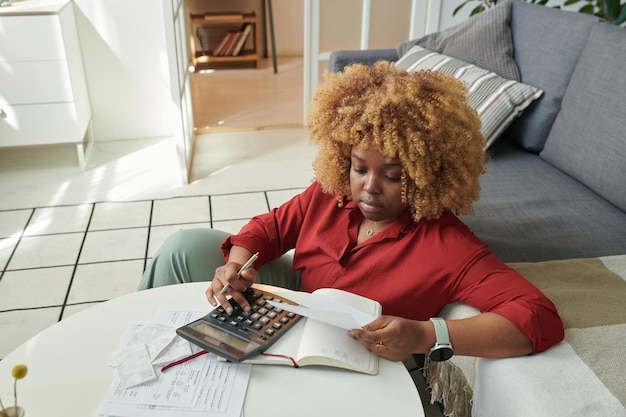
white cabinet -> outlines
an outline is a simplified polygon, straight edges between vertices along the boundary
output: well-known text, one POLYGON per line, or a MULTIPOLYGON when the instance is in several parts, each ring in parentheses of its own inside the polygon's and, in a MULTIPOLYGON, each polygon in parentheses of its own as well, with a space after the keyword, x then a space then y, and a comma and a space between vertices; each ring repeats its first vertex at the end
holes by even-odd
POLYGON ((0 31, 2 38, 0 45, 0 147, 20 147, 59 144, 77 144, 79 164, 84 169, 93 141, 91 131, 91 110, 74 16, 74 10, 72 1, 53 1, 22 0, 14 2, 12 6, 0 8, 0 31))

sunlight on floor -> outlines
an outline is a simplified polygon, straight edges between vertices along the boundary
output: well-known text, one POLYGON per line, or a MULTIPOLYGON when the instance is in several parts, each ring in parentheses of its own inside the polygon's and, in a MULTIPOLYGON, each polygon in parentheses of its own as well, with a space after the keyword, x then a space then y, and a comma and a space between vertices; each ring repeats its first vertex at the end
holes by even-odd
POLYGON ((69 147, 21 149, 3 151, 0 157, 0 179, 0 193, 5 196, 0 203, 0 209, 34 206, 47 206, 99 201, 125 201, 143 198, 147 195, 164 194, 178 187, 182 179, 175 156, 175 148, 172 139, 154 139, 99 143, 95 145, 89 167, 84 171, 79 170, 76 161, 67 156, 73 149, 69 147))
POLYGON ((192 184, 203 183, 207 185, 212 182, 213 192, 227 192, 231 189, 242 191, 276 188, 279 183, 281 187, 306 186, 313 175, 311 165, 316 149, 313 145, 309 144, 307 134, 304 129, 274 129, 276 130, 250 131, 217 134, 206 134, 197 136, 194 154, 194 161, 191 174, 192 184))
POLYGON ((308 141, 306 132, 302 129, 279 129, 271 130, 232 132, 199 135, 196 140, 190 184, 183 184, 173 139, 159 139, 97 143, 88 167, 84 172, 78 168, 72 147, 21 149, 3 151, 0 156, 0 210, 51 206, 103 201, 125 201, 260 190, 279 188, 308 186, 313 175, 311 165, 315 149, 308 141))

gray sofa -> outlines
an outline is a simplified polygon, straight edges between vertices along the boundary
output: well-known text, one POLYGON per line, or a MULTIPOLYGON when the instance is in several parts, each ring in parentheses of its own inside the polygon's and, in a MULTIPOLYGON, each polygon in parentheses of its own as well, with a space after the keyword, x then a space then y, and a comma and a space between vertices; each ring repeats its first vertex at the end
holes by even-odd
MULTIPOLYGON (((530 103, 489 148, 485 174, 481 178, 481 194, 473 215, 463 216, 463 221, 504 260, 553 299, 565 324, 565 340, 544 352, 525 358, 489 359, 454 356, 450 361, 427 364, 424 371, 433 401, 442 402, 445 415, 483 417, 520 416, 626 416, 626 367, 624 341, 626 337, 626 168, 626 30, 591 16, 518 1, 502 3, 450 29, 388 49, 361 51, 335 51, 330 56, 330 72, 335 72, 354 62, 369 64, 381 59, 402 62, 416 45, 472 64, 542 90, 542 95, 530 103)), ((479 314, 475 308, 461 303, 451 303, 439 314, 450 320, 479 314)))
MULTIPOLYGON (((514 0, 507 17, 512 41, 512 57, 517 66, 521 82, 542 89, 544 94, 524 111, 489 149, 490 159, 487 163, 487 172, 481 179, 481 196, 473 215, 463 217, 464 222, 505 262, 538 261, 626 254, 626 75, 626 29, 613 26, 594 17, 514 0)), ((432 36, 421 43, 425 47, 433 46, 443 53, 472 50, 469 56, 455 56, 470 62, 489 65, 485 58, 489 51, 485 48, 480 52, 481 45, 490 43, 482 35, 451 30, 433 42, 432 36), (455 36, 467 44, 454 46, 455 36)), ((416 41, 390 49, 358 51, 334 51, 330 57, 330 71, 335 72, 354 62, 370 64, 380 59, 394 61, 416 41)), ((478 26, 492 15, 494 8, 467 20, 478 26)), ((477 30, 466 23, 465 30, 477 30)), ((488 68, 497 73, 498 67, 488 68)))

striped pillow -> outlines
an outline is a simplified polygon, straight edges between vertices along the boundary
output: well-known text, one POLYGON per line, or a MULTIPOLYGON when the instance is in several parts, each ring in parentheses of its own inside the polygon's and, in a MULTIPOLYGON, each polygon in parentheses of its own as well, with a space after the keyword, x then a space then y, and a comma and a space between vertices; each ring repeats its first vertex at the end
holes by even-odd
POLYGON ((414 46, 396 62, 396 68, 410 72, 428 69, 451 75, 465 83, 468 89, 468 104, 477 111, 482 124, 481 131, 487 143, 487 148, 493 144, 507 127, 535 100, 543 94, 542 90, 516 81, 503 78, 494 73, 463 61, 441 54, 430 51, 419 46, 414 46))

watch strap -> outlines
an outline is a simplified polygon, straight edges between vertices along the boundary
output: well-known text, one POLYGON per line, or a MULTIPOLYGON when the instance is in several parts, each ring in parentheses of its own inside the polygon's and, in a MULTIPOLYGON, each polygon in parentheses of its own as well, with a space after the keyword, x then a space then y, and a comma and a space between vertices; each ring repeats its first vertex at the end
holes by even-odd
POLYGON ((436 339, 436 345, 450 345, 450 340, 447 325, 444 319, 439 317, 431 318, 430 321, 434 324, 436 339))

